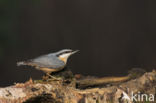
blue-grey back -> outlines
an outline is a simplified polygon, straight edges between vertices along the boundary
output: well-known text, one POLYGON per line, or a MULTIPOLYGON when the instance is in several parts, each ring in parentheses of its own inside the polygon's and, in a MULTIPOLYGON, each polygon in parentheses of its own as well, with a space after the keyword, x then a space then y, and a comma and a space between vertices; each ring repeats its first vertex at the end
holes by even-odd
POLYGON ((65 63, 62 61, 57 58, 59 57, 57 57, 53 54, 46 54, 48 55, 44 55, 31 60, 31 62, 35 63, 36 64, 40 67, 45 67, 55 69, 60 68, 65 66, 65 63))

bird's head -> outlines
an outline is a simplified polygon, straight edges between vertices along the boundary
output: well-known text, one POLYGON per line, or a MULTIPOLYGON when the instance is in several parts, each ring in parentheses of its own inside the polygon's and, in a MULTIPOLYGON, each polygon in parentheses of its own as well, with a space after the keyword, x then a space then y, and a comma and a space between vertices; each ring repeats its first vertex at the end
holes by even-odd
POLYGON ((80 50, 74 50, 68 49, 64 49, 56 53, 56 55, 58 58, 66 63, 69 57, 79 51, 80 50))

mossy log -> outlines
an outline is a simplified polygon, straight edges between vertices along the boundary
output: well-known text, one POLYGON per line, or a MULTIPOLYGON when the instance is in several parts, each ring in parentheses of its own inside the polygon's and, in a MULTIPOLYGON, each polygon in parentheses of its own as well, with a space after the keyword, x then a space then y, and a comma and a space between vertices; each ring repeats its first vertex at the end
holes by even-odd
MULTIPOLYGON (((156 94, 156 73, 154 70, 151 72, 147 72, 145 73, 141 76, 137 78, 133 79, 129 79, 127 76, 123 79, 121 79, 125 81, 109 82, 104 81, 109 79, 107 78, 96 78, 90 79, 93 77, 89 77, 86 79, 85 78, 80 80, 73 79, 67 82, 67 80, 59 81, 50 80, 48 81, 34 81, 30 79, 30 80, 24 83, 18 83, 12 86, 7 87, 3 88, 0 88, 0 103, 132 103, 132 101, 127 101, 120 99, 123 97, 123 93, 125 93, 129 96, 132 91, 135 93, 142 92, 140 93, 145 93, 156 94), (97 83, 99 85, 96 85, 95 80, 96 81, 101 81, 97 83), (89 83, 94 82, 92 83, 95 83, 94 86, 89 83), (86 86, 85 87, 84 89, 84 85, 89 84, 88 83, 90 84, 86 86), (87 82, 87 83, 86 84, 85 79, 87 82), (90 80, 91 82, 88 82, 90 80)), ((114 81, 112 78, 108 78, 112 81, 114 81)))

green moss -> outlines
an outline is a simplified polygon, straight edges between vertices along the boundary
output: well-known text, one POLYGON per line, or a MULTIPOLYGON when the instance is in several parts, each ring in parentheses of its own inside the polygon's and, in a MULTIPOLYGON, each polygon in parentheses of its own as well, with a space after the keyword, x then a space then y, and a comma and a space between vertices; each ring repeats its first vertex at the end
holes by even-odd
POLYGON ((134 79, 139 77, 143 75, 146 71, 144 69, 140 68, 133 68, 128 72, 131 79, 134 79))
POLYGON ((46 81, 40 80, 34 80, 34 83, 44 83, 46 81))

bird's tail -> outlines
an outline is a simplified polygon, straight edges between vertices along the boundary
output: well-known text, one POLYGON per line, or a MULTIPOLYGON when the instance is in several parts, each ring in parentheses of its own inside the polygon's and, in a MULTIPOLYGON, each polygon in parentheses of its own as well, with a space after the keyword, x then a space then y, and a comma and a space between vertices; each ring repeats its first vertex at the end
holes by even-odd
POLYGON ((26 65, 27 65, 27 62, 23 61, 19 61, 21 62, 17 62, 17 66, 26 65))

